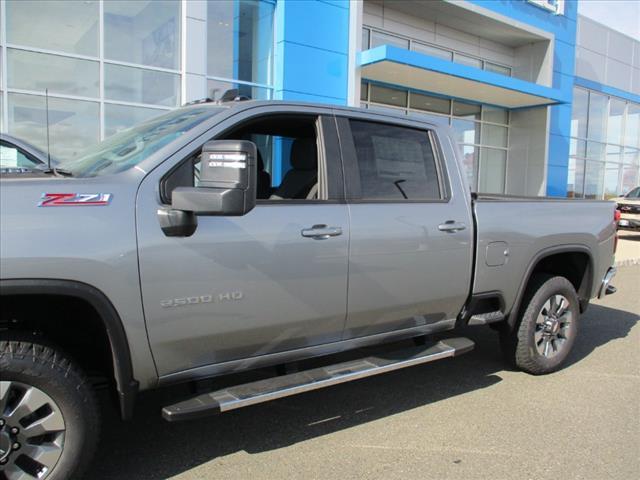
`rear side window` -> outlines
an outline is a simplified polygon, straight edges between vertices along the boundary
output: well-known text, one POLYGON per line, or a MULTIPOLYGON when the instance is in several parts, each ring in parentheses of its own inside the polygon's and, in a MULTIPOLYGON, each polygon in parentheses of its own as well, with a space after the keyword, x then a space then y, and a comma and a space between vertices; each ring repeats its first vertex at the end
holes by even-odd
POLYGON ((441 199, 435 156, 428 133, 424 131, 405 127, 364 121, 351 120, 350 124, 356 151, 360 182, 362 200, 388 200, 399 201, 434 200, 441 199))

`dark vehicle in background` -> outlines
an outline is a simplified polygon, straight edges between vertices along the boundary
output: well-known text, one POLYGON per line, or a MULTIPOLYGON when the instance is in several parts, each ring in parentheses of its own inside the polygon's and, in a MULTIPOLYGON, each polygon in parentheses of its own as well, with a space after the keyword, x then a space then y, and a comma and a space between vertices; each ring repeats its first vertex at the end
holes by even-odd
POLYGON ((617 205, 617 209, 620 213, 620 218, 618 222, 618 228, 628 230, 640 230, 640 186, 637 186, 624 195, 624 196, 612 199, 617 205))
POLYGON ((0 138, 0 174, 12 173, 28 173, 36 171, 43 171, 47 169, 47 154, 33 145, 19 138, 9 135, 3 134, 0 138))

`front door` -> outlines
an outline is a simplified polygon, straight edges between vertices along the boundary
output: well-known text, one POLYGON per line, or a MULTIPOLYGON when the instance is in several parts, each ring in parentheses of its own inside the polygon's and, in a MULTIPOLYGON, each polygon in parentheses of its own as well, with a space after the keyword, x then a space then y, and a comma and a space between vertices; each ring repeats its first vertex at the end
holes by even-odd
MULTIPOLYGON (((167 206, 156 198, 163 180, 175 185, 166 175, 161 178, 151 175, 142 183, 138 201, 139 258, 144 308, 152 350, 161 376, 229 361, 249 358, 336 341, 341 338, 346 314, 346 305, 349 226, 347 206, 335 200, 343 194, 334 188, 341 184, 341 166, 336 141, 328 145, 327 139, 337 137, 333 118, 307 114, 261 116, 257 114, 215 138, 250 138, 259 148, 258 205, 243 217, 198 217, 197 231, 190 237, 166 237, 159 227, 156 210, 167 206)), ((197 181, 197 161, 195 157, 184 161, 196 165, 194 172, 197 181)))

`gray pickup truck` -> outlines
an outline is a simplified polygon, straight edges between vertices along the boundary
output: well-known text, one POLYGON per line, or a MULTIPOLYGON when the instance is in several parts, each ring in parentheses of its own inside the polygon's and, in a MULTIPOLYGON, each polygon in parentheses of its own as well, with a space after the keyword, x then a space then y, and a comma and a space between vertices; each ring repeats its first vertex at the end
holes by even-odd
POLYGON ((471 194, 458 151, 449 130, 418 119, 356 109, 285 102, 237 101, 187 105, 120 133, 94 146, 64 170, 4 176, 1 183, 0 466, 5 479, 78 479, 96 449, 100 417, 94 391, 95 382, 110 385, 123 419, 132 417, 137 392, 188 381, 201 386, 210 378, 246 371, 274 367, 272 377, 213 391, 202 389, 165 407, 161 414, 169 421, 195 418, 468 352, 474 343, 465 338, 431 339, 431 334, 467 325, 489 325, 498 332, 506 359, 531 375, 552 372, 562 365, 576 340, 581 316, 591 298, 611 293, 616 232, 613 203, 471 194), (336 354, 351 349, 349 361, 337 361, 336 354))

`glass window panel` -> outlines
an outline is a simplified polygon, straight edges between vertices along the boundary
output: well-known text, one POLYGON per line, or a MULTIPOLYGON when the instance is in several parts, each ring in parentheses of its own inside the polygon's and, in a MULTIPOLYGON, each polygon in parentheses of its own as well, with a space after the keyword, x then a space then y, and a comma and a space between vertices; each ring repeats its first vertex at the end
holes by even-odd
POLYGON ((591 199, 601 199, 603 195, 604 167, 604 162, 586 161, 585 176, 585 188, 584 197, 591 199))
POLYGON ((610 102, 608 123, 607 126, 607 142, 617 144, 622 144, 623 140, 623 119, 625 111, 626 103, 620 100, 612 98, 610 102))
POLYGON ((511 76, 511 68, 489 62, 485 62, 484 68, 485 70, 504 75, 509 76, 511 76))
POLYGON ((476 178, 476 168, 479 156, 479 148, 471 145, 461 145, 462 153, 462 162, 463 166, 469 186, 472 191, 477 191, 476 178))
POLYGON ((69 1, 43 0, 37 1, 21 0, 6 2, 6 14, 7 42, 26 46, 89 56, 98 56, 98 37, 99 1, 69 1))
POLYGON ((0 143, 0 168, 32 168, 37 167, 40 163, 32 159, 19 149, 12 145, 0 143))
POLYGON ((474 119, 479 120, 481 113, 481 106, 478 104, 473 104, 457 101, 453 101, 453 115, 470 119, 474 119))
POLYGON ((436 47, 415 42, 413 42, 411 49, 414 51, 434 57, 450 61, 452 60, 452 52, 447 50, 436 47))
POLYGON ((368 86, 369 84, 365 82, 362 82, 361 85, 361 92, 360 99, 364 101, 367 101, 368 99, 368 86))
POLYGON ((486 106, 482 107, 482 119, 485 121, 507 125, 508 123, 509 114, 507 110, 501 108, 486 106))
POLYGON ((599 160, 604 161, 605 153, 605 144, 596 142, 587 142, 587 146, 586 157, 592 160, 599 160))
POLYGON ((640 150, 632 148, 625 148, 623 159, 623 163, 628 164, 635 165, 639 165, 640 161, 640 150))
POLYGON ((370 101, 378 103, 403 107, 407 107, 407 91, 371 84, 370 87, 370 101))
POLYGON ((586 155, 586 141, 572 138, 570 140, 570 155, 579 157, 584 158, 586 155))
POLYGON ((495 125, 489 124, 483 124, 482 126, 481 143, 484 145, 502 147, 507 147, 508 137, 508 131, 507 127, 503 127, 495 125))
POLYGON ((590 140, 601 141, 606 141, 606 135, 607 106, 608 100, 607 96, 591 91, 589 95, 588 124, 588 128, 587 135, 590 140))
POLYGON ((447 116, 431 114, 421 113, 411 111, 407 114, 411 117, 414 117, 420 120, 425 121, 431 122, 438 125, 449 126, 449 117, 447 116))
POLYGON ((478 191, 485 193, 504 193, 506 165, 506 150, 491 149, 482 147, 481 149, 478 185, 478 191))
POLYGON ((4 116, 3 112, 4 112, 3 106, 4 98, 3 92, 0 89, 0 132, 4 132, 4 116))
MULTIPOLYGON (((62 99, 49 97, 49 124, 51 157, 62 163, 75 157, 85 148, 99 140, 99 104, 95 102, 62 99)), ((35 145, 43 151, 47 150, 46 135, 46 125, 45 96, 38 96, 10 93, 8 99, 8 128, 9 132, 35 145)))
POLYGON ((610 163, 621 163, 623 158, 622 155, 622 148, 618 146, 612 145, 606 145, 606 161, 610 163))
POLYGON ((455 138, 458 143, 476 144, 479 143, 480 129, 480 124, 472 121, 453 118, 452 123, 455 138))
POLYGON ((171 106, 177 106, 179 102, 180 75, 176 74, 110 64, 105 64, 104 69, 105 82, 104 89, 105 99, 111 100, 171 106))
POLYGON ((371 122, 351 120, 350 124, 356 150, 361 189, 363 199, 409 200, 440 199, 440 193, 435 158, 429 137, 426 131, 371 122))
POLYGON ((44 92, 46 88, 51 93, 58 93, 90 97, 99 97, 99 62, 75 59, 56 55, 44 54, 13 49, 8 49, 7 62, 9 75, 7 80, 9 88, 16 88, 44 92))
POLYGON ((376 105, 374 104, 369 104, 368 109, 381 112, 390 113, 394 115, 406 115, 406 110, 402 108, 396 107, 376 105))
POLYGON ((627 146, 640 147, 640 104, 630 103, 629 102, 627 111, 625 133, 625 139, 624 144, 627 146))
POLYGON ((571 136, 582 138, 586 138, 587 130, 588 100, 588 91, 574 87, 573 94, 572 116, 571 125, 571 136))
POLYGON ((620 164, 614 163, 606 163, 605 171, 604 184, 604 198, 607 199, 612 198, 618 196, 619 191, 620 187, 619 185, 620 173, 620 164))
POLYGON ((450 114, 451 105, 451 101, 447 99, 411 92, 409 99, 409 107, 426 111, 446 114, 450 114))
POLYGON ((208 79, 207 82, 207 96, 215 100, 219 100, 226 91, 232 89, 239 89, 239 96, 246 96, 252 99, 259 100, 269 100, 272 96, 272 89, 236 83, 208 79))
POLYGON ((166 112, 165 110, 154 109, 111 104, 105 104, 105 137, 108 137, 120 131, 150 119, 166 112))
POLYGON ((275 7, 273 3, 254 0, 246 0, 232 1, 208 1, 207 20, 207 69, 208 75, 259 83, 270 84, 273 53, 273 20, 275 7))
POLYGON ((473 67, 482 69, 482 60, 469 56, 461 54, 455 53, 454 56, 454 62, 473 67))
POLYGON ((365 50, 369 49, 370 31, 369 29, 363 27, 362 32, 362 45, 360 49, 365 50))
POLYGON ((382 32, 372 31, 370 40, 371 44, 371 48, 383 45, 390 45, 405 49, 409 49, 409 40, 383 33, 382 32))
POLYGON ((640 184, 639 169, 638 165, 623 165, 622 169, 621 184, 621 188, 620 193, 625 194, 635 187, 640 184))
MULTIPOLYGON (((142 0, 131 2, 115 1, 111 0, 104 3, 104 58, 120 61, 173 69, 178 69, 180 64, 180 2, 176 0, 142 0)), ((74 6, 79 2, 73 2, 74 6)))
POLYGON ((576 198, 582 198, 584 194, 583 190, 584 180, 584 165, 585 161, 582 159, 578 159, 571 157, 568 164, 567 197, 576 198))

